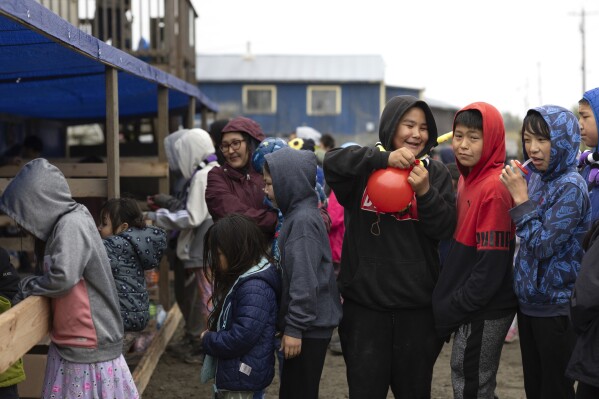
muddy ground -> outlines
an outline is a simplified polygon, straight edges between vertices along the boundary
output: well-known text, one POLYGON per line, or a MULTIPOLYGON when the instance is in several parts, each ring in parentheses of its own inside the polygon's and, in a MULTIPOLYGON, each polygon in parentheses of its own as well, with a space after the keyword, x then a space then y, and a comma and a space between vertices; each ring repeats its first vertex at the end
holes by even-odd
MULTIPOLYGON (((210 398, 211 384, 201 384, 199 380, 200 365, 189 365, 170 356, 166 351, 162 356, 148 386, 143 395, 143 399, 167 399, 210 398)), ((498 383, 496 394, 501 399, 521 399, 525 398, 522 375, 520 350, 517 340, 515 343, 505 344, 503 350, 497 379, 498 383)), ((343 357, 329 353, 327 355, 320 387, 320 399, 339 399, 348 398, 348 392, 343 357)), ((453 398, 451 386, 449 361, 451 349, 450 344, 446 344, 435 366, 433 381, 432 398, 437 399, 453 398)), ((278 398, 278 377, 274 378, 273 384, 267 389, 267 398, 278 398)), ((180 328, 173 339, 177 340, 180 328)), ((393 398, 393 394, 389 393, 388 398, 393 398)))

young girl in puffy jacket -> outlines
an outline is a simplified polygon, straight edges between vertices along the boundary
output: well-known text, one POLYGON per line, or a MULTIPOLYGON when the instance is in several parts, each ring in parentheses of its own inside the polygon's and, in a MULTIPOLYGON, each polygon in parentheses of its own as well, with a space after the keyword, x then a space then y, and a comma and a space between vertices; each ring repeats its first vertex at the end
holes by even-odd
POLYGON ((137 334, 147 326, 149 319, 149 300, 144 271, 157 268, 166 248, 166 233, 163 229, 153 226, 146 226, 142 211, 134 199, 128 198, 112 198, 105 203, 100 212, 100 224, 98 228, 108 255, 119 298, 120 311, 122 316, 125 334, 123 348, 123 353, 127 353, 137 334))
POLYGON ((205 237, 204 256, 206 277, 214 284, 212 300, 214 308, 209 317, 208 330, 202 333, 202 342, 206 355, 202 371, 202 381, 206 382, 215 377, 215 393, 217 398, 263 398, 265 388, 270 385, 274 377, 275 327, 278 309, 278 298, 280 294, 280 275, 275 265, 270 262, 268 255, 268 244, 256 223, 247 217, 239 214, 232 214, 222 218, 209 229, 205 237))

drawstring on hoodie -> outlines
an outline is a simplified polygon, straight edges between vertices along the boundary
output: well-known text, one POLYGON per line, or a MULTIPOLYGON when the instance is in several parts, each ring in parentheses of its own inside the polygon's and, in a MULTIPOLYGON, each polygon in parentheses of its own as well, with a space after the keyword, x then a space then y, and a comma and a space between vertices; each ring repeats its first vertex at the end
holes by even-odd
POLYGON ((378 212, 376 212, 377 220, 371 225, 371 229, 370 231, 372 235, 376 236, 380 236, 381 231, 380 230, 380 213, 378 212))

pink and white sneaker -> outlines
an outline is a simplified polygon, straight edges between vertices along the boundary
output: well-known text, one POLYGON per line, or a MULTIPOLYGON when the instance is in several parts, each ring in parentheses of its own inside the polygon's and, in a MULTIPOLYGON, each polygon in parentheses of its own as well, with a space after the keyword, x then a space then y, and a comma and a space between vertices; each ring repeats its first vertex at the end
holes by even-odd
POLYGON ((506 343, 511 343, 519 339, 518 333, 517 320, 516 322, 516 318, 510 327, 504 341, 506 343))

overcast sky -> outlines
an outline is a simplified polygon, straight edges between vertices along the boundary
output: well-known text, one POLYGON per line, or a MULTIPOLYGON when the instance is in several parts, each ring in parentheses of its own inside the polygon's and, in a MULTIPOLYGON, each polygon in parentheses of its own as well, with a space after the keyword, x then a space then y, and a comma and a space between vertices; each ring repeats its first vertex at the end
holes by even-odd
POLYGON ((462 0, 403 1, 399 0, 305 0, 301 1, 273 0, 192 0, 198 13, 196 50, 203 54, 243 54, 249 41, 253 54, 377 54, 383 57, 386 67, 385 77, 387 84, 419 88, 423 88, 425 96, 461 107, 475 101, 486 101, 496 106, 501 111, 523 116, 529 107, 551 103, 571 108, 582 95, 582 60, 581 9, 586 10, 586 90, 599 86, 599 2, 595 0, 506 0, 502 1, 462 0))

